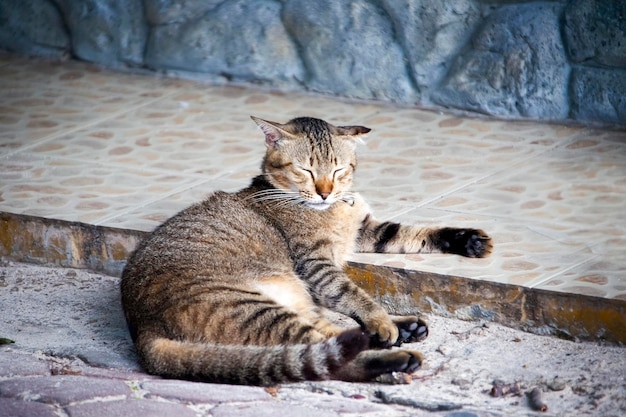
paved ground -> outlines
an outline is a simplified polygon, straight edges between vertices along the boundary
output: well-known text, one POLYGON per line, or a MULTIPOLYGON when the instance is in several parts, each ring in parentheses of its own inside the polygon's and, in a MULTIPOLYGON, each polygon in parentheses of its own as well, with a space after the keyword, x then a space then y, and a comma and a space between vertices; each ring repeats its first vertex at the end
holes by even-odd
POLYGON ((455 417, 552 415, 557 416, 626 416, 626 350, 622 347, 562 340, 520 332, 491 323, 466 322, 434 316, 429 317, 431 333, 428 339, 417 346, 426 355, 426 362, 407 385, 365 384, 326 382, 291 384, 269 389, 196 383, 155 378, 138 369, 122 316, 118 298, 118 279, 81 270, 45 268, 2 261, 0 265, 0 337, 16 342, 0 346, 0 416, 215 416, 259 417, 268 416, 362 416, 366 417, 433 416, 455 417), (532 411, 526 393, 538 387, 548 408, 546 412, 532 411), (495 397, 491 395, 495 383, 499 386, 519 388, 519 392, 495 397))

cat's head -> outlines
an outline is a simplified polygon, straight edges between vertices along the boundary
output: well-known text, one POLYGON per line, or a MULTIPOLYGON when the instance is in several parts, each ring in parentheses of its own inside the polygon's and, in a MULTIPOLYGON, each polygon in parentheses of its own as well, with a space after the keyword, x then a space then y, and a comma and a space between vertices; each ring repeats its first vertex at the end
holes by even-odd
POLYGON ((355 148, 357 139, 371 130, 362 126, 334 126, 322 120, 308 117, 295 118, 284 124, 264 120, 252 117, 265 134, 267 150, 262 167, 263 172, 272 185, 282 192, 282 196, 277 195, 275 199, 284 198, 296 203, 302 203, 311 208, 322 210, 326 209, 339 200, 346 200, 352 183, 356 162, 355 148))

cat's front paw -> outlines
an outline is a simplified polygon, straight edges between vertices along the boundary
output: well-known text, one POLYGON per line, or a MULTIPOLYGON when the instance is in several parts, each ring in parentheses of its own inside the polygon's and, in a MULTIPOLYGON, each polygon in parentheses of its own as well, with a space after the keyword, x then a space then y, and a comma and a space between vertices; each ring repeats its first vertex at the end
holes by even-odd
POLYGON ((436 232, 433 240, 435 244, 442 252, 456 254, 468 257, 477 258, 487 257, 492 251, 493 247, 492 240, 483 230, 477 229, 443 228, 436 232))
POLYGON ((364 326, 371 336, 371 347, 389 348, 395 344, 399 337, 399 328, 384 311, 382 313, 371 317, 366 321, 364 322, 364 326))

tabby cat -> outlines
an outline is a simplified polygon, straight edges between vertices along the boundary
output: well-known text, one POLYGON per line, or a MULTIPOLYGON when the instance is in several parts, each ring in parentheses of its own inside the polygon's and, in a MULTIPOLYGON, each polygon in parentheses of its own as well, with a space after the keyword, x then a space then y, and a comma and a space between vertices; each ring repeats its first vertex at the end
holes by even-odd
POLYGON ((351 381, 371 381, 381 375, 396 372, 411 373, 421 365, 422 357, 418 351, 389 348, 423 339, 428 333, 426 324, 416 316, 392 317, 346 276, 343 269, 347 256, 355 250, 364 252, 407 253, 445 252, 471 257, 485 257, 491 252, 491 240, 482 230, 447 228, 419 228, 375 220, 363 198, 350 190, 356 165, 355 150, 357 139, 371 130, 361 126, 334 126, 322 120, 304 117, 281 124, 252 117, 264 133, 267 150, 262 165, 262 174, 253 179, 250 186, 235 193, 218 192, 170 218, 143 241, 130 258, 123 273, 121 287, 125 316, 141 362, 148 372, 167 377, 236 384, 270 385, 294 381, 332 379, 351 381), (343 329, 324 318, 324 309, 330 309, 352 318, 360 325, 354 329, 343 329))

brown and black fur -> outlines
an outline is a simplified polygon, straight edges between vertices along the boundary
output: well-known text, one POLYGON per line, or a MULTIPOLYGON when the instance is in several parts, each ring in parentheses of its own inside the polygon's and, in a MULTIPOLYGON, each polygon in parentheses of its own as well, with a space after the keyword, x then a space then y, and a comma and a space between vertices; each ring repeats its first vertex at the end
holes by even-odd
POLYGON ((152 373, 168 377, 227 383, 265 385, 304 380, 335 379, 350 381, 370 381, 383 374, 394 372, 413 372, 422 363, 420 352, 389 347, 423 339, 427 334, 426 324, 416 317, 392 317, 346 276, 343 269, 347 256, 354 251, 410 253, 443 252, 473 257, 487 256, 491 250, 491 239, 481 230, 448 228, 426 229, 375 220, 364 200, 350 189, 356 164, 355 141, 371 129, 360 126, 337 127, 318 119, 298 118, 283 124, 253 118, 265 134, 267 150, 262 166, 262 175, 253 179, 250 186, 236 193, 218 192, 179 213, 157 228, 138 248, 129 260, 122 277, 122 301, 129 328, 143 366, 152 373), (351 330, 342 329, 324 319, 323 309, 330 309, 353 318, 361 327, 351 330))

